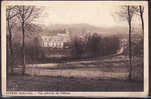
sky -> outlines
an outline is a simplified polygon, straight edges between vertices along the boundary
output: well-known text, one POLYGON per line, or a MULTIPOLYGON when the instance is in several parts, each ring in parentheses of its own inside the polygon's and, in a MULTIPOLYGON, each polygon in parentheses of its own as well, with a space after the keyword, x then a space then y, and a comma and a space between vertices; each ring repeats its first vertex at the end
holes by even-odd
POLYGON ((45 6, 42 13, 41 13, 39 18, 37 19, 37 23, 39 24, 43 24, 47 26, 54 24, 72 24, 85 23, 96 26, 103 27, 123 26, 127 26, 127 22, 122 21, 118 20, 115 17, 115 13, 119 8, 120 7, 116 5, 116 6, 95 4, 96 5, 90 4, 84 4, 84 3, 82 4, 63 4, 53 5, 49 6, 45 6))

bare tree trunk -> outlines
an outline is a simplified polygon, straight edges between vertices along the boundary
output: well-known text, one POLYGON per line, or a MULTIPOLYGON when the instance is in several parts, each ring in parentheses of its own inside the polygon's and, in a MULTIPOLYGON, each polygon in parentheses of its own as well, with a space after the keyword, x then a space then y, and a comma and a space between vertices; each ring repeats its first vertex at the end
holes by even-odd
POLYGON ((10 54, 13 55, 12 42, 12 34, 10 29, 9 39, 10 49, 10 54))
MULTIPOLYGON (((7 45, 7 50, 8 54, 7 52, 7 58, 8 56, 9 58, 8 52, 9 54, 9 43, 6 43, 7 45)), ((7 70, 7 74, 9 73, 9 69, 8 64, 6 68, 7 70)), ((8 35, 7 37, 7 41, 9 42, 8 39, 8 35)), ((7 59, 7 61, 9 61, 8 58, 7 59)), ((7 77, 8 77, 9 76, 7 76, 7 77)))
POLYGON ((22 49, 23 61, 23 68, 22 75, 26 74, 25 73, 25 44, 24 39, 25 41, 24 28, 24 21, 22 24, 22 30, 23 38, 22 45, 22 49))
POLYGON ((16 8, 18 13, 16 14, 18 14, 18 18, 21 24, 22 32, 22 55, 23 61, 22 59, 23 63, 22 74, 24 75, 26 71, 26 64, 25 53, 26 49, 25 42, 25 36, 26 38, 25 33, 25 23, 26 23, 30 22, 29 23, 33 20, 32 19, 36 18, 38 14, 39 13, 36 14, 35 12, 39 10, 40 9, 34 10, 36 8, 33 6, 27 6, 21 5, 23 6, 17 6, 17 8, 16 8), (34 15, 33 13, 34 12, 34 15))
MULTIPOLYGON (((8 27, 9 35, 8 40, 10 52, 10 57, 13 57, 13 53, 12 44, 12 37, 11 28, 9 22, 9 18, 8 21, 8 27)), ((11 73, 13 73, 14 72, 13 67, 12 60, 10 60, 11 64, 10 62, 11 66, 11 73)))
MULTIPOLYGON (((9 39, 10 51, 10 57, 13 57, 13 53, 12 44, 12 38, 11 29, 10 32, 9 39)), ((13 65, 15 64, 12 64, 13 62, 13 60, 11 60, 11 64, 12 65, 11 68, 11 72, 12 74, 14 72, 13 67, 14 69, 13 65)))
POLYGON ((132 60, 131 47, 131 23, 130 10, 128 5, 128 14, 129 20, 128 18, 129 30, 129 59, 130 65, 129 78, 131 81, 132 77, 132 60))
POLYGON ((144 35, 144 25, 143 14, 143 10, 142 6, 139 6, 140 15, 142 26, 142 32, 144 35))

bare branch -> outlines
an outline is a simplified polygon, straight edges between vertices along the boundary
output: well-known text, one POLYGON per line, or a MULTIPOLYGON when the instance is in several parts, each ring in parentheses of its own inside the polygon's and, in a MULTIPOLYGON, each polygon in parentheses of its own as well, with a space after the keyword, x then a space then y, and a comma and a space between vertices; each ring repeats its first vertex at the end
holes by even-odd
POLYGON ((29 19, 28 18, 32 15, 34 8, 35 7, 32 7, 29 13, 25 19, 25 21, 29 19))
POLYGON ((18 6, 7 6, 6 11, 8 11, 16 8, 18 6))

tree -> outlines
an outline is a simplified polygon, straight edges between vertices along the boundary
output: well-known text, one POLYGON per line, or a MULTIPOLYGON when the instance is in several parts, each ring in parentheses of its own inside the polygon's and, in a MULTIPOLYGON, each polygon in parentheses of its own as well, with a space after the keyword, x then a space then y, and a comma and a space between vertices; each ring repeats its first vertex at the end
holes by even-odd
POLYGON ((121 18, 127 21, 128 22, 128 26, 129 30, 128 29, 129 37, 129 58, 130 66, 129 75, 129 79, 133 78, 132 77, 132 60, 131 45, 131 38, 132 26, 131 22, 132 24, 132 19, 137 9, 137 6, 133 6, 127 5, 125 6, 121 6, 120 11, 119 10, 118 14, 120 17, 121 18))
POLYGON ((101 36, 96 33, 95 33, 91 35, 88 35, 86 43, 86 50, 89 55, 90 53, 90 57, 95 57, 99 56, 102 52, 103 50, 102 46, 104 46, 100 43, 102 43, 102 39, 101 36))
POLYGON ((39 9, 34 6, 30 6, 20 5, 22 6, 17 6, 17 10, 18 16, 17 16, 19 21, 21 25, 22 35, 22 48, 23 62, 23 68, 22 72, 23 76, 25 73, 25 69, 26 65, 25 67, 26 62, 25 55, 25 36, 26 30, 25 32, 26 28, 25 29, 27 22, 29 24, 30 23, 34 20, 33 19, 37 18, 39 14, 40 9, 39 9))
POLYGON ((139 8, 140 15, 142 26, 142 32, 144 35, 144 22, 143 17, 144 11, 144 7, 140 5, 139 8))
POLYGON ((137 6, 135 6, 135 8, 134 13, 140 17, 141 21, 142 32, 144 35, 144 21, 143 17, 144 11, 144 7, 141 5, 137 6))
POLYGON ((76 37, 74 37, 73 39, 72 37, 71 48, 71 53, 72 57, 77 58, 81 58, 81 57, 84 52, 84 43, 80 38, 76 37))
MULTIPOLYGON (((16 10, 16 6, 7 6, 6 11, 6 20, 7 24, 8 36, 7 35, 8 39, 8 54, 11 56, 8 56, 12 58, 13 56, 12 40, 12 29, 13 27, 16 23, 16 17, 17 15, 16 10)), ((11 71, 13 74, 13 66, 12 61, 14 60, 10 59, 8 60, 12 62, 9 63, 12 65, 11 67, 11 71)))

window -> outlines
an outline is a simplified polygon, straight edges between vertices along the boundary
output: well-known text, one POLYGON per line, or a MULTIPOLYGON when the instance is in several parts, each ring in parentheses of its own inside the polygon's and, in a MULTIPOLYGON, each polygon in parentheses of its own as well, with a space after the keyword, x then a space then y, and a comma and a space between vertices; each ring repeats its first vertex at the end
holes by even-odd
POLYGON ((44 47, 47 47, 47 42, 44 42, 44 47))
POLYGON ((61 47, 62 49, 63 47, 63 43, 62 41, 60 45, 61 47))
POLYGON ((49 47, 52 47, 52 42, 49 42, 49 47))
POLYGON ((54 41, 54 47, 56 47, 56 43, 54 41))

